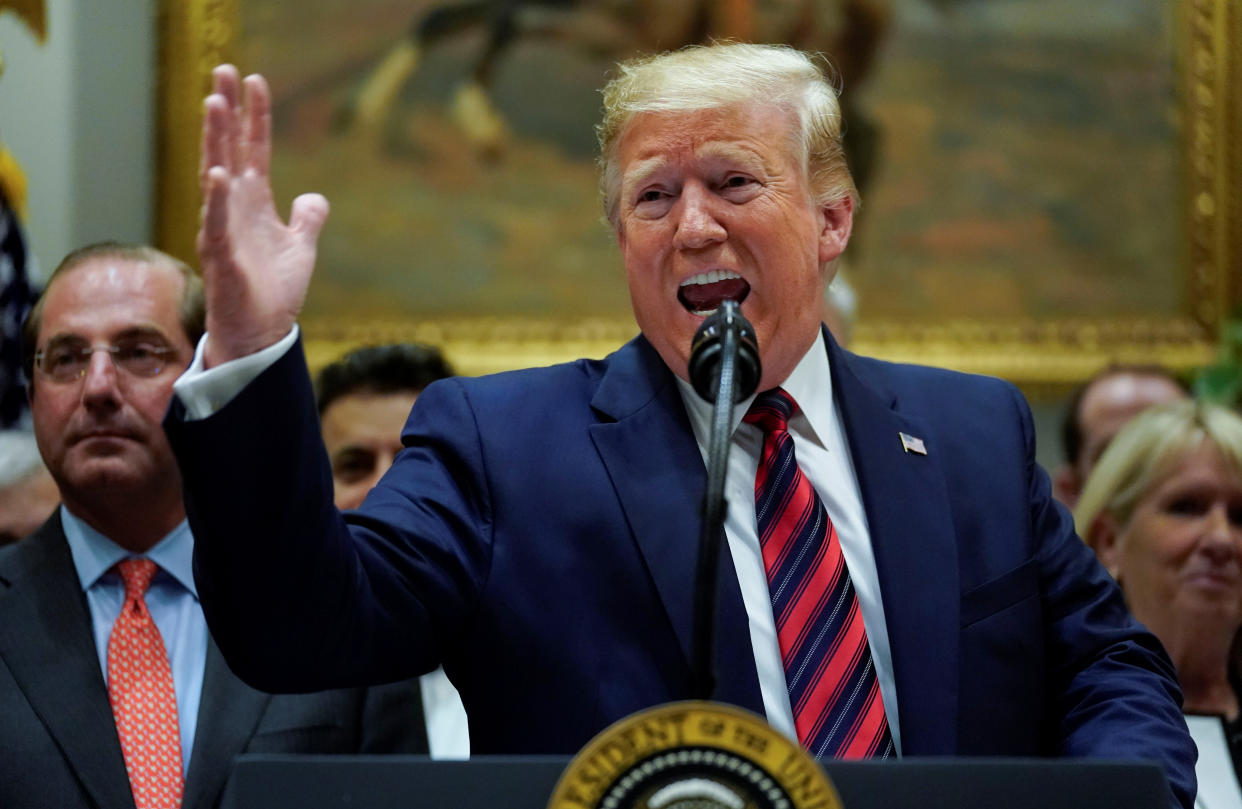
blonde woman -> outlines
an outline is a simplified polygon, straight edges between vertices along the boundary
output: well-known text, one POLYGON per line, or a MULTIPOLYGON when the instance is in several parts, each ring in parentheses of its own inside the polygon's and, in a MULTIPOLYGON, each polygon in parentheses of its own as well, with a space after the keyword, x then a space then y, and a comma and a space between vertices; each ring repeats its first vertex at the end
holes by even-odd
POLYGON ((1200 752, 1198 806, 1242 806, 1236 771, 1242 759, 1242 731, 1237 684, 1230 671, 1230 648, 1242 625, 1242 417, 1222 407, 1192 402, 1153 407, 1130 422, 1109 445, 1086 483, 1074 514, 1076 528, 1122 587, 1131 610, 1163 642, 1175 664, 1184 693, 1184 709, 1200 752))

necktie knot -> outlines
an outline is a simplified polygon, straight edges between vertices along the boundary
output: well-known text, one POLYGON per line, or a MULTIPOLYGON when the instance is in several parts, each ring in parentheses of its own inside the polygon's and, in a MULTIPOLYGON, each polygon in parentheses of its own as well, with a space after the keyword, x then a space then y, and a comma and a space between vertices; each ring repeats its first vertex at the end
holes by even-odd
POLYGON ((792 397, 783 388, 776 388, 761 393, 755 398, 743 420, 760 428, 767 434, 787 432, 788 422, 798 411, 798 406, 792 397))
POLYGON ((133 557, 126 559, 118 563, 116 568, 125 585, 125 598, 126 602, 143 600, 157 569, 156 563, 150 559, 133 557))

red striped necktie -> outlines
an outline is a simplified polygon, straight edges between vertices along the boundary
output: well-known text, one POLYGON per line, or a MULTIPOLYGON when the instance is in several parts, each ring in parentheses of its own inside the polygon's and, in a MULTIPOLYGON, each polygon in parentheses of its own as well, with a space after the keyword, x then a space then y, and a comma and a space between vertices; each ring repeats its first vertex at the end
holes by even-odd
POLYGON ((755 504, 758 531, 795 726, 800 743, 816 758, 888 758, 894 750, 860 608, 836 531, 818 494, 797 465, 787 421, 798 411, 795 401, 781 388, 759 394, 743 420, 765 431, 764 443, 755 483, 755 504))

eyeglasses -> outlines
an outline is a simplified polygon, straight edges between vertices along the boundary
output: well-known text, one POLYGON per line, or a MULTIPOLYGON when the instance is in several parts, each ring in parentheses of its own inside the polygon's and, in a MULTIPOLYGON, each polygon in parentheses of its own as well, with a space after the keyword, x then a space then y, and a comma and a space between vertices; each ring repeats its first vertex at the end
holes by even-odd
POLYGON ((106 351, 110 356, 114 367, 132 376, 149 378, 157 376, 167 367, 170 358, 178 352, 173 348, 152 343, 147 340, 135 340, 113 345, 94 346, 77 343, 57 344, 36 353, 34 359, 35 368, 54 381, 65 383, 77 381, 85 376, 93 354, 98 351, 106 351))

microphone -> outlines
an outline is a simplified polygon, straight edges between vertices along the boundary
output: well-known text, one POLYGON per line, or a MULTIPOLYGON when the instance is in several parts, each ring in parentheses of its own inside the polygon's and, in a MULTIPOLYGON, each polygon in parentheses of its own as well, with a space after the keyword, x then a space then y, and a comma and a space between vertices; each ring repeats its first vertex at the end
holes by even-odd
POLYGON ((761 377, 761 367, 757 342, 753 326, 742 316, 738 302, 726 299, 701 325, 693 337, 688 368, 691 383, 698 394, 709 403, 716 403, 723 373, 732 365, 735 384, 732 404, 740 403, 754 393, 761 377))
POLYGON ((755 393, 762 375, 755 330, 742 315, 737 301, 727 300, 702 323, 693 338, 688 370, 691 382, 697 393, 713 405, 707 464, 707 482, 702 506, 698 561, 695 581, 693 635, 693 661, 690 688, 695 698, 710 700, 715 688, 713 666, 718 560, 726 507, 724 491, 733 407, 755 393))

